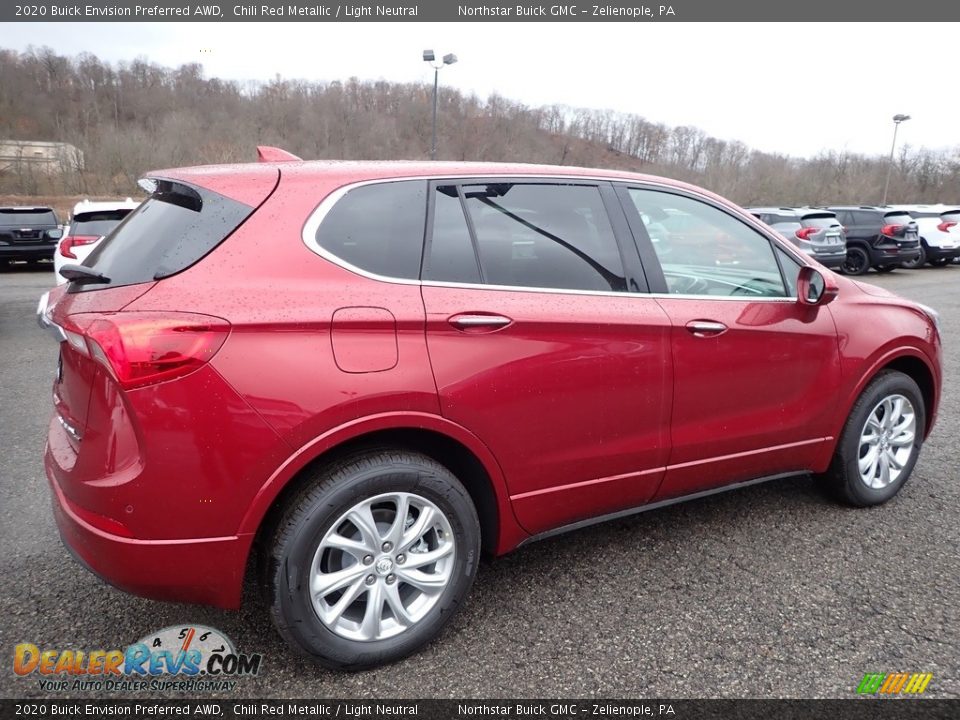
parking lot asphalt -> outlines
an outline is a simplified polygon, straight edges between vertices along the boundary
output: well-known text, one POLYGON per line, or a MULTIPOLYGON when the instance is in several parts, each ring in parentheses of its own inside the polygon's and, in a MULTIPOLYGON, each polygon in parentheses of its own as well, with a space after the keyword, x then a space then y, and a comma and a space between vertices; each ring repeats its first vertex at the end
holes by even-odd
POLYGON ((957 439, 960 422, 960 266, 866 276, 866 280, 937 308, 942 316, 945 356, 944 394, 938 423, 907 486, 891 503, 867 511, 841 507, 822 497, 809 477, 774 482, 620 520, 526 546, 511 555, 482 564, 470 600, 438 640, 419 655, 385 668, 354 674, 334 674, 296 656, 278 638, 255 598, 239 612, 148 601, 111 589, 75 563, 58 540, 41 463, 56 354, 53 341, 34 323, 38 297, 52 282, 51 272, 15 268, 0 274, 0 650, 0 698, 51 697, 38 688, 36 676, 21 679, 12 672, 13 645, 26 641, 48 649, 119 649, 155 630, 180 623, 199 623, 223 630, 242 652, 264 654, 262 671, 222 697, 314 698, 555 697, 852 697, 865 672, 933 672, 926 696, 960 698, 960 464, 957 439))

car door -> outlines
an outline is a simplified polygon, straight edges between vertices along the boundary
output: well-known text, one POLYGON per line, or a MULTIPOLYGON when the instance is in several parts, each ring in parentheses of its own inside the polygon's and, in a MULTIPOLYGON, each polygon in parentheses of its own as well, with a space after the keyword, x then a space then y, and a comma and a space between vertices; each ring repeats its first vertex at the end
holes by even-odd
POLYGON ((828 430, 833 416, 829 399, 839 387, 840 369, 836 330, 828 309, 797 304, 795 284, 801 262, 731 210, 703 197, 652 186, 618 186, 618 191, 635 232, 652 293, 671 320, 674 373, 674 397, 671 426, 671 456, 657 500, 709 489, 728 483, 813 468, 833 446, 828 430), (695 253, 686 252, 687 237, 680 247, 671 247, 671 237, 662 237, 656 247, 649 243, 642 217, 656 218, 663 215, 688 215, 710 230, 695 253), (724 242, 722 252, 714 246, 711 237, 724 242))
POLYGON ((432 185, 422 284, 427 323, 427 341, 443 414, 477 435, 491 450, 503 468, 517 520, 532 534, 643 503, 651 498, 662 480, 668 452, 671 375, 670 321, 655 300, 636 291, 645 289, 636 254, 624 258, 617 235, 630 237, 622 212, 609 184, 558 180, 516 179, 439 181, 432 185))

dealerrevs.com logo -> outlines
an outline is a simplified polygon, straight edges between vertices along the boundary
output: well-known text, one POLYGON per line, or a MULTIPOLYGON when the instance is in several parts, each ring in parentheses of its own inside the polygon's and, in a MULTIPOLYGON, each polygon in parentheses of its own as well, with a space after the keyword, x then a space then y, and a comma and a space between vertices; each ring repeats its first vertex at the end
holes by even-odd
POLYGON ((932 673, 866 673, 856 690, 857 694, 878 695, 919 695, 924 693, 933 677, 932 673))
POLYGON ((72 649, 42 649, 33 643, 20 643, 14 647, 13 668, 16 675, 26 677, 36 676, 39 689, 47 692, 84 691, 160 691, 181 692, 234 690, 240 678, 258 675, 263 655, 237 653, 231 640, 218 630, 200 625, 169 626, 147 636, 123 649, 76 650, 72 649))

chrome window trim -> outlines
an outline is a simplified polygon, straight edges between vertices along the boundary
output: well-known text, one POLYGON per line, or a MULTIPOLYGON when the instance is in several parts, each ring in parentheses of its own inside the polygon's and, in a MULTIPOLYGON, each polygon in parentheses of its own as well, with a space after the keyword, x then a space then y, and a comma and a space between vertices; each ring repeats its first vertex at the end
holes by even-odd
MULTIPOLYGON (((797 302, 797 297, 760 297, 750 298, 731 296, 688 295, 684 294, 619 292, 452 282, 401 278, 377 274, 358 267, 321 247, 316 239, 318 229, 332 207, 350 191, 363 186, 411 181, 475 180, 500 179, 543 181, 579 181, 589 183, 638 183, 657 188, 681 190, 713 204, 712 198, 685 188, 673 188, 669 185, 660 185, 648 181, 596 176, 572 175, 524 175, 495 173, 491 174, 466 174, 418 176, 403 176, 392 178, 379 178, 349 183, 334 190, 321 201, 306 220, 301 235, 303 242, 309 250, 340 267, 362 277, 376 281, 404 285, 485 290, 614 297, 627 297, 733 301, 738 302, 797 302)), ((760 234, 776 243, 765 233, 760 234)))

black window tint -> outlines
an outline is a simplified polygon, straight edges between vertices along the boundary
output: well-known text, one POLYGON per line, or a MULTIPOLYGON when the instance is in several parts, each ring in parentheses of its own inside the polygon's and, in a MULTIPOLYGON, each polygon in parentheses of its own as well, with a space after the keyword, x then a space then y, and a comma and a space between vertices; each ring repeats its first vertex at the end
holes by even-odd
POLYGON ((695 199, 671 193, 630 187, 629 193, 646 226, 664 274, 668 292, 676 294, 713 296, 784 297, 787 293, 771 242, 764 236, 740 220, 713 206, 695 199), (655 223, 660 229, 656 234, 650 230, 655 223))
POLYGON ((20 210, 12 209, 2 209, 0 212, 0 225, 11 226, 57 225, 58 223, 55 213, 51 210, 47 209, 24 209, 20 210))
POLYGON ((478 263, 456 186, 441 186, 435 191, 432 235, 430 243, 430 252, 423 278, 440 281, 472 283, 481 283, 478 263))
POLYGON ((362 186, 350 190, 330 209, 317 231, 316 239, 320 247, 359 269, 383 276, 412 279, 419 279, 426 212, 426 181, 399 181, 362 186))
POLYGON ((484 283, 499 285, 599 291, 626 291, 625 275, 617 244, 598 189, 594 186, 535 183, 495 183, 486 185, 466 185, 462 188, 476 235, 484 283))
POLYGON ((125 209, 121 210, 99 211, 80 214, 76 215, 71 223, 69 232, 71 236, 101 236, 109 234, 131 210, 125 209))
POLYGON ((836 212, 837 218, 839 222, 843 225, 848 226, 853 224, 852 213, 849 211, 841 210, 836 212))
POLYGON ((254 211, 251 207, 203 188, 167 181, 159 181, 157 189, 147 200, 125 218, 90 255, 83 264, 93 268, 110 279, 109 285, 96 283, 70 286, 71 293, 146 282, 167 277, 188 268, 209 253, 239 226, 254 211))
POLYGON ((836 215, 832 214, 819 214, 815 215, 804 215, 802 221, 805 227, 828 228, 840 225, 840 223, 836 215))

